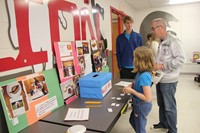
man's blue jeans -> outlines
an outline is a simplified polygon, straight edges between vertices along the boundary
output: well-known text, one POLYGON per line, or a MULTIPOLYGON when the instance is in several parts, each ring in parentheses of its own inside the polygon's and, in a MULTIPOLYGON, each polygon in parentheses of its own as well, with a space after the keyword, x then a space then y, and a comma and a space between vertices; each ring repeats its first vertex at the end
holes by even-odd
POLYGON ((156 85, 157 97, 157 103, 159 107, 159 119, 160 123, 168 129, 170 133, 177 133, 177 111, 175 95, 176 91, 177 83, 179 82, 176 82, 172 83, 159 83, 156 85))
POLYGON ((146 129, 145 129, 147 122, 147 117, 152 107, 152 103, 150 102, 148 103, 136 98, 134 98, 133 101, 133 109, 130 116, 129 121, 131 125, 134 129, 136 132, 137 133, 146 133, 146 129))

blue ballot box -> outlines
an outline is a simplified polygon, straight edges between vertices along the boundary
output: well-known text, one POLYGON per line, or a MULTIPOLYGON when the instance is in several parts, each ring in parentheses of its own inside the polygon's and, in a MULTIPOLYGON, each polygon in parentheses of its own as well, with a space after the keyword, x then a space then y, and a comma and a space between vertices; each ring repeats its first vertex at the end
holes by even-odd
POLYGON ((112 74, 109 72, 92 72, 87 75, 79 79, 80 95, 81 98, 94 98, 101 99, 111 90, 112 86, 111 82, 112 74))

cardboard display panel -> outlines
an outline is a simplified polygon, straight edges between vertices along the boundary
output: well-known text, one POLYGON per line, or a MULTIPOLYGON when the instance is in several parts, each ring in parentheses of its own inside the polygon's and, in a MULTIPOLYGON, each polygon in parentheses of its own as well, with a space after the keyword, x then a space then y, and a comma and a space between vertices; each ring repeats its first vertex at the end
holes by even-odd
POLYGON ((109 72, 108 62, 107 59, 106 52, 103 40, 91 40, 90 42, 92 54, 93 70, 95 72, 109 72))
POLYGON ((78 97, 79 95, 78 79, 82 76, 83 76, 91 72, 92 72, 91 53, 89 41, 83 41, 79 40, 81 41, 73 41, 59 42, 55 42, 54 45, 56 56, 57 67, 58 69, 60 81, 61 91, 66 104, 68 104, 78 97))
POLYGON ((1 102, 5 116, 5 119, 7 123, 8 129, 10 133, 16 133, 39 120, 39 119, 43 118, 50 113, 63 105, 64 103, 60 89, 58 78, 57 74, 55 69, 51 69, 45 71, 12 79, 6 81, 0 82, 0 96, 1 102))

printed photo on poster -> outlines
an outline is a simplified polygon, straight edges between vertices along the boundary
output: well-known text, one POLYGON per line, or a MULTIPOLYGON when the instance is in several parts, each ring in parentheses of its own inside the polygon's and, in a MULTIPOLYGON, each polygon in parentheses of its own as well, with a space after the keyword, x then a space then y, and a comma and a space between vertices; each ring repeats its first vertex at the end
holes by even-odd
POLYGON ((96 43, 97 41, 97 46, 99 51, 103 52, 105 48, 104 49, 104 44, 103 40, 97 40, 96 43))
POLYGON ((91 45, 92 51, 97 51, 98 49, 97 43, 96 40, 92 40, 90 41, 91 45))
MULTIPOLYGON (((85 55, 86 54, 90 54, 90 46, 89 41, 84 40, 86 41, 79 40, 81 41, 76 41, 76 47, 78 55, 79 57, 79 55, 83 55, 84 54, 85 55), (82 50, 79 50, 80 49, 82 50), (83 54, 82 53, 83 51, 83 54)), ((94 41, 95 43, 95 40, 94 41)))
POLYGON ((23 81, 27 94, 28 98, 30 102, 39 98, 47 94, 48 94, 49 90, 48 92, 48 87, 47 87, 44 75, 36 75, 38 76, 34 76, 27 79, 23 81))
POLYGON ((80 74, 84 75, 92 71, 91 55, 89 54, 91 53, 90 48, 89 41, 85 41, 87 40, 83 41, 82 40, 80 41, 76 41, 76 46, 78 61, 80 68, 80 74))
POLYGON ((82 41, 76 41, 76 47, 78 56, 81 56, 85 53, 83 53, 83 48, 82 41))
POLYGON ((83 49, 83 53, 85 54, 89 54, 89 42, 87 41, 82 41, 83 49))
POLYGON ((84 73, 85 72, 85 68, 86 66, 84 56, 79 56, 78 58, 79 64, 81 68, 81 73, 84 73))
POLYGON ((77 51, 78 55, 79 56, 83 55, 83 47, 78 47, 77 49, 78 53, 77 51))
POLYGON ((76 75, 75 76, 64 82, 60 84, 63 97, 63 99, 67 100, 68 99, 75 95, 78 96, 79 93, 78 88, 79 90, 78 85, 78 81, 79 77, 80 76, 76 75))
POLYGON ((105 53, 104 53, 100 51, 96 51, 96 52, 92 54, 94 55, 92 55, 94 67, 96 72, 101 72, 102 71, 102 67, 107 67, 107 59, 105 53))
POLYGON ((96 52, 92 55, 94 64, 96 66, 102 66, 102 58, 101 53, 102 52, 98 51, 96 52))
POLYGON ((74 86, 75 90, 75 95, 78 96, 79 96, 79 91, 80 93, 79 88, 79 79, 81 76, 81 74, 78 74, 74 76, 73 79, 74 86))
POLYGON ((2 91, 2 92, 5 104, 8 110, 8 116, 10 116, 10 118, 14 118, 25 113, 28 109, 29 111, 29 105, 27 100, 27 96, 25 90, 24 90, 22 81, 15 81, 17 82, 13 82, 9 84, 2 86, 1 85, 2 91))
POLYGON ((59 45, 60 57, 72 56, 73 55, 72 52, 72 47, 71 42, 59 42, 59 43, 58 47, 59 45))
POLYGON ((107 58, 105 56, 102 60, 102 66, 108 66, 107 58))
POLYGON ((101 72, 102 70, 102 66, 99 66, 95 67, 95 72, 101 72))
POLYGON ((73 57, 68 57, 70 58, 64 58, 60 59, 62 60, 63 69, 64 77, 69 77, 75 75, 74 63, 73 62, 73 57))

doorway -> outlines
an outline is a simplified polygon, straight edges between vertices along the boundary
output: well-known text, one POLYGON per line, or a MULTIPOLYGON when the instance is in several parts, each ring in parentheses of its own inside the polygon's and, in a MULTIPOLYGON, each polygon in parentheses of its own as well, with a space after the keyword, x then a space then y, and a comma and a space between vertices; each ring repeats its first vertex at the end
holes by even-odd
POLYGON ((111 25, 112 41, 112 74, 113 78, 120 78, 119 70, 118 68, 116 56, 116 39, 118 35, 122 33, 124 29, 123 22, 123 18, 125 15, 124 13, 112 7, 110 8, 111 10, 111 25))

